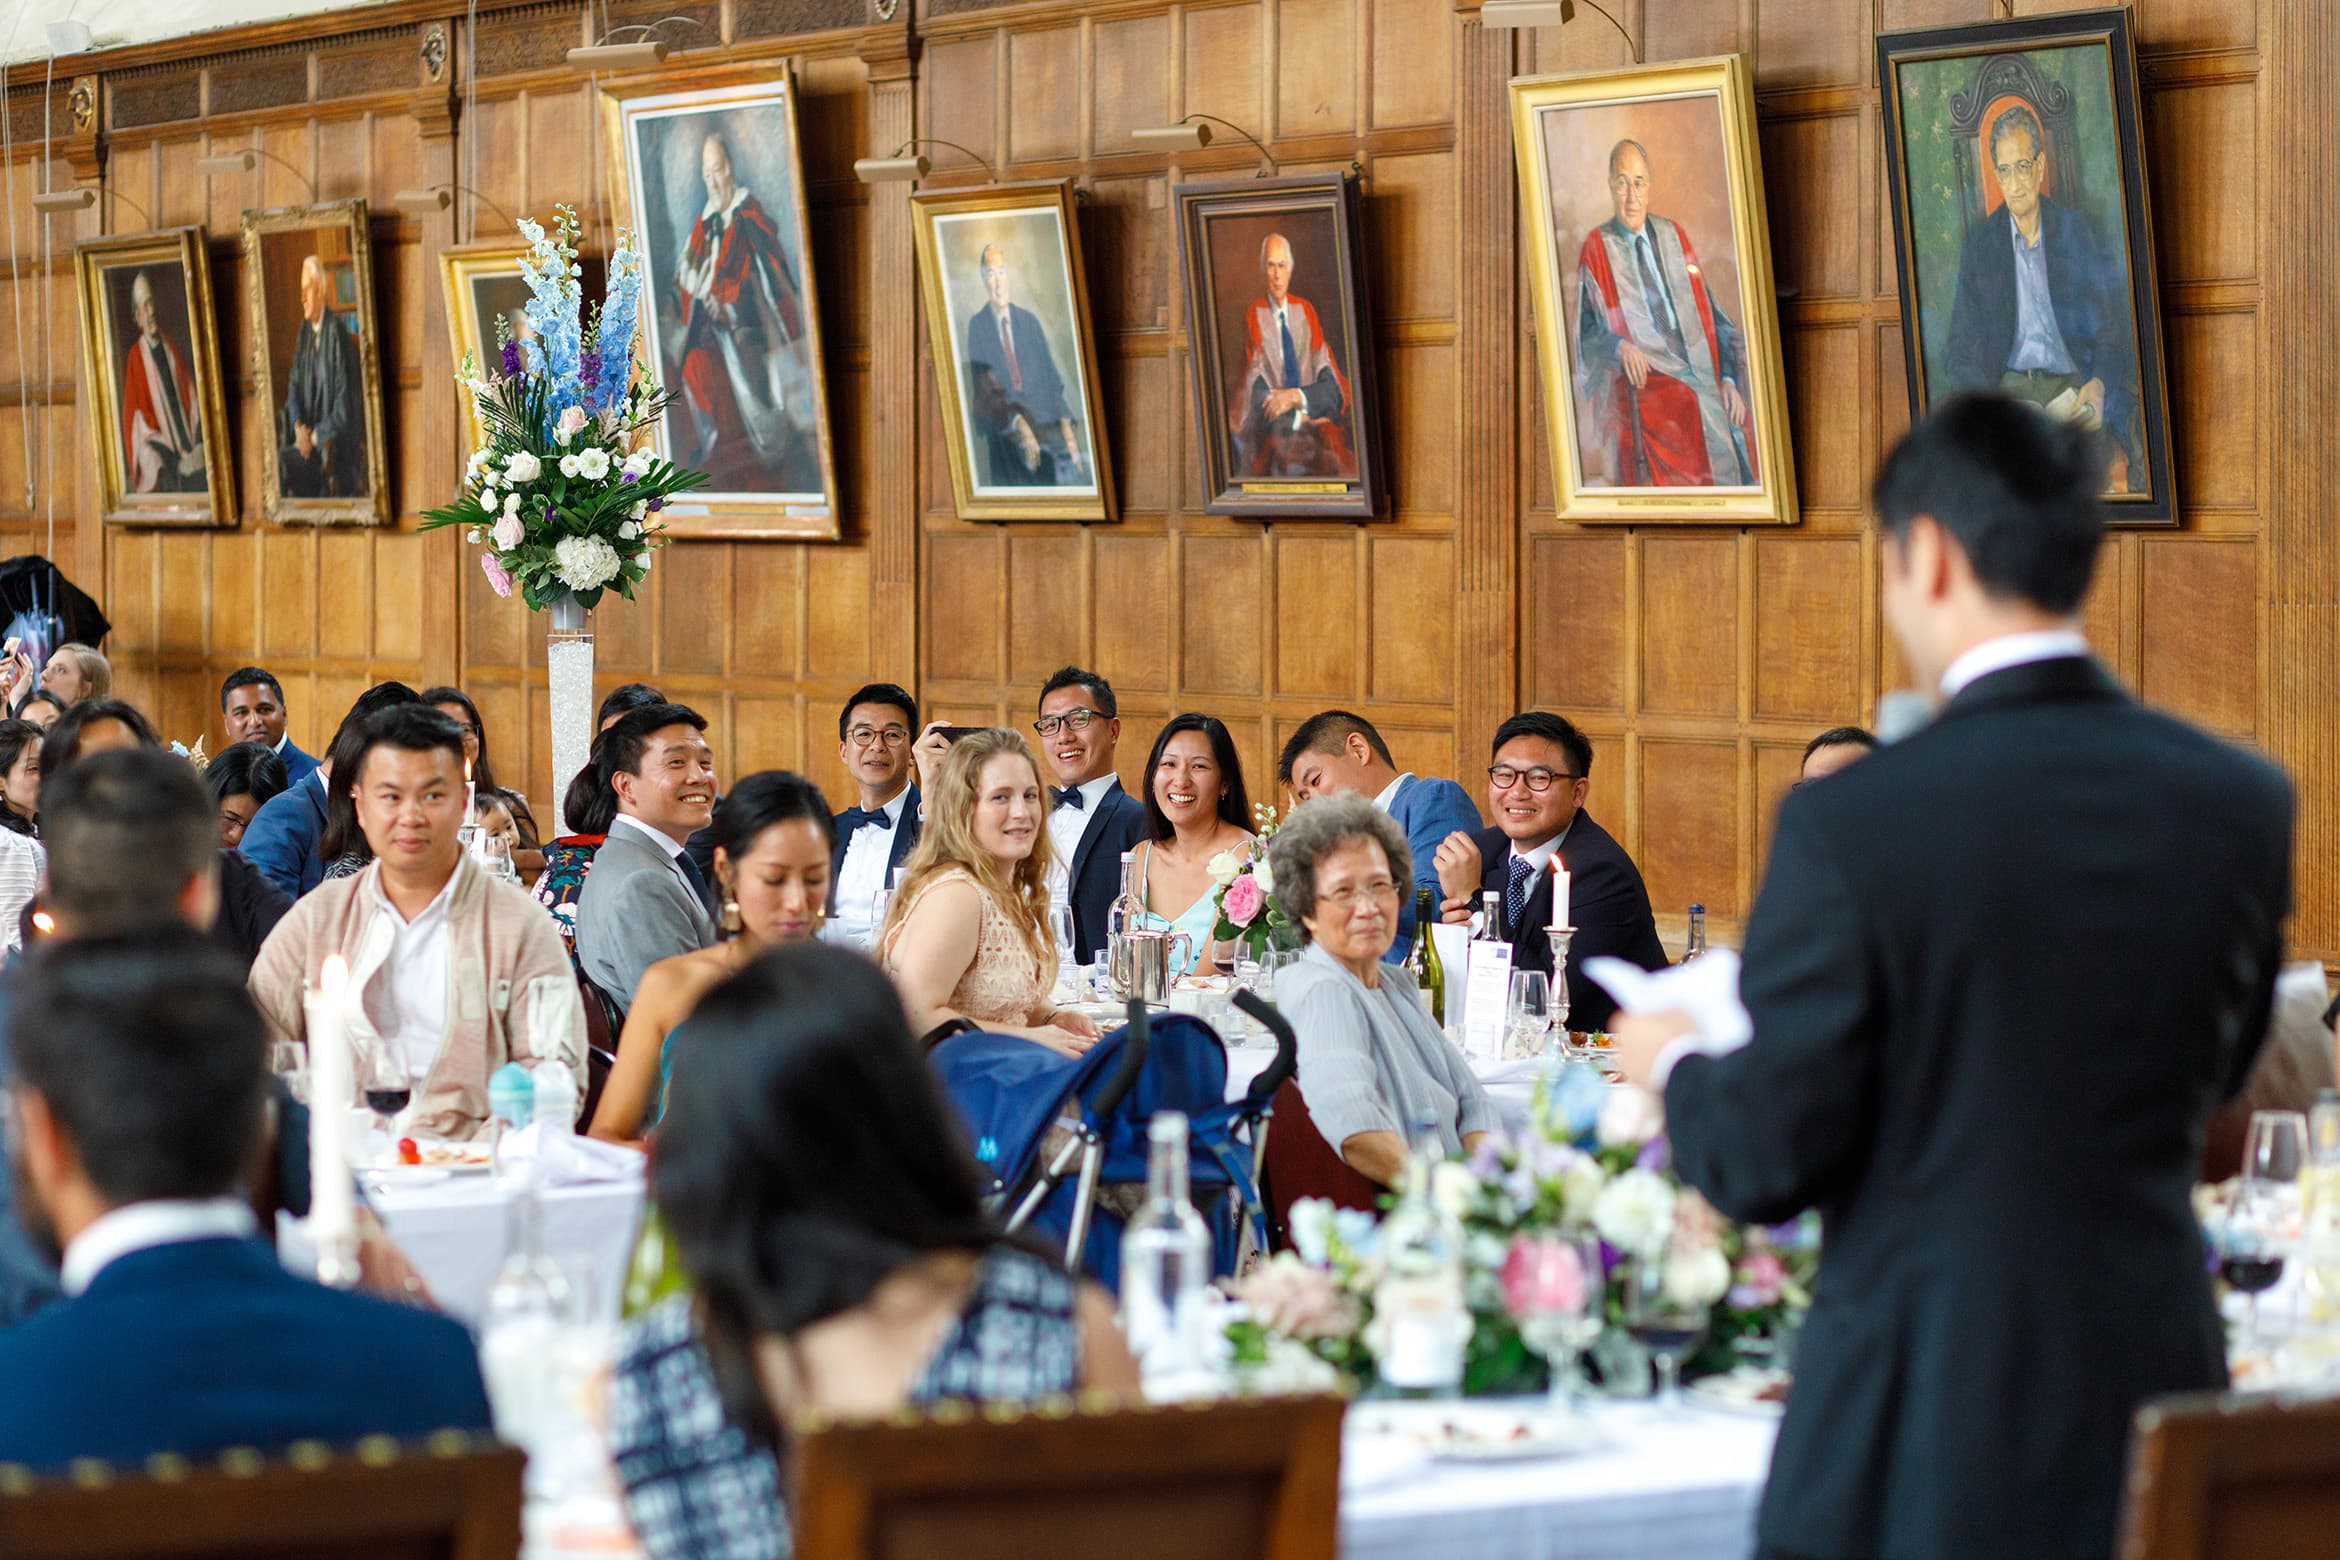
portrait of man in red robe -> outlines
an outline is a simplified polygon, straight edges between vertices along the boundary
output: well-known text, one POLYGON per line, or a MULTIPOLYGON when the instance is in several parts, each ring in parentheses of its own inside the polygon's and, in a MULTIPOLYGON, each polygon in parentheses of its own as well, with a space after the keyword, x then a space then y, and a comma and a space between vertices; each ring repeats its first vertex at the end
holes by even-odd
POLYGON ((1592 454, 1587 485, 1666 488, 1754 486, 1760 481, 1751 433, 1749 370, 1743 334, 1710 292, 1690 236, 1677 222, 1651 212, 1651 166, 1648 152, 1638 140, 1617 141, 1608 159, 1608 190, 1615 214, 1586 235, 1578 253, 1577 406, 1592 454))
POLYGON ((149 494, 205 491, 207 485, 201 405, 189 363, 190 352, 171 339, 162 322, 149 269, 138 270, 130 287, 131 321, 137 333, 127 349, 121 373, 121 435, 126 491, 149 494))
POLYGON ((1350 431, 1352 412, 1349 380, 1337 361, 1313 305, 1290 292, 1294 269, 1292 246, 1284 233, 1267 235, 1259 253, 1265 294, 1244 312, 1243 368, 1226 405, 1235 447, 1234 475, 1258 478, 1327 478, 1354 481, 1360 473, 1350 431))

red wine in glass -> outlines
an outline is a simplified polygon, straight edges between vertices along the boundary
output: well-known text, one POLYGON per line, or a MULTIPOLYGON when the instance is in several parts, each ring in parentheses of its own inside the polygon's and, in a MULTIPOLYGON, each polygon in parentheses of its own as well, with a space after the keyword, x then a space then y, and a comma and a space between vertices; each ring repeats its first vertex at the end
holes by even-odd
POLYGON ((380 1088, 368 1087, 364 1092, 364 1098, 369 1108, 386 1123, 406 1107, 411 1099, 412 1090, 410 1085, 406 1086, 380 1088))
POLYGON ((2280 1279, 2284 1266, 2284 1258, 2278 1254, 2242 1253, 2223 1255, 2220 1264, 2221 1275, 2229 1286, 2239 1293, 2255 1295, 2269 1289, 2280 1279))

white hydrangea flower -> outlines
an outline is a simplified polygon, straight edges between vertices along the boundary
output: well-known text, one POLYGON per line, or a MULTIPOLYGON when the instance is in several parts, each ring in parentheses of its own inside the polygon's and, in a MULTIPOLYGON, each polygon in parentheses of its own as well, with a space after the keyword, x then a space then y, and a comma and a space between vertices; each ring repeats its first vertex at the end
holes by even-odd
POLYGON ((573 591, 582 592, 600 588, 620 573, 619 555, 607 540, 597 537, 564 537, 554 548, 554 560, 556 571, 563 584, 573 591))
POLYGON ((1593 1217, 1597 1232, 1612 1245, 1630 1254, 1647 1254, 1662 1250, 1672 1231, 1677 1192, 1664 1178, 1650 1171, 1628 1170, 1603 1189, 1595 1203, 1593 1217))
POLYGON ((1636 1086, 1624 1085, 1612 1090, 1600 1109, 1596 1126, 1597 1141, 1603 1148, 1638 1147, 1653 1140, 1664 1131, 1664 1109, 1654 1093, 1636 1086))
POLYGON ((1565 1219, 1571 1223, 1580 1224, 1592 1220, 1600 1197, 1607 1184, 1607 1177, 1599 1162, 1589 1154, 1575 1153, 1560 1176, 1565 1219))

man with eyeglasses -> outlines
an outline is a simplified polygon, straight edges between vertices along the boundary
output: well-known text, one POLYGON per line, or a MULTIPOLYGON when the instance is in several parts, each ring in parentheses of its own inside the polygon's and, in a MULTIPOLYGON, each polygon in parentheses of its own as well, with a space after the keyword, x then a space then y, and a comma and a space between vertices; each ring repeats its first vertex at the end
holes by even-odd
POLYGON ((1968 228, 1963 243, 1949 331, 1945 391, 1960 388, 1996 390, 2113 437, 2124 457, 2114 460, 2107 491, 2128 490, 2128 466, 2141 454, 2134 421, 2138 369, 2127 280, 2086 214, 2051 198, 2052 166, 2038 115, 2019 101, 1997 114, 1987 131, 1992 171, 2004 202, 1968 228))
POLYGON ((875 895, 891 884, 893 871, 906 860, 919 835, 920 798, 911 778, 911 743, 919 728, 917 703, 905 689, 890 683, 872 683, 850 695, 840 716, 840 757, 858 792, 858 802, 835 816, 837 842, 832 867, 829 913, 845 932, 865 942, 872 932, 875 895))
POLYGON ((1119 860, 1147 834, 1145 807, 1119 785, 1115 763, 1120 727, 1116 697, 1106 679, 1093 672, 1067 665, 1044 684, 1033 729, 1054 779, 1048 825, 1055 863, 1051 870, 1051 897, 1072 904, 1077 960, 1086 964, 1105 943, 1108 912, 1119 892, 1119 860))
POLYGON ((1585 811, 1592 744, 1571 722, 1554 715, 1527 711, 1504 721, 1495 735, 1487 796, 1494 826, 1473 833, 1453 832, 1434 856, 1444 896, 1443 919, 1466 922, 1486 892, 1501 894, 1502 935, 1513 944, 1514 969, 1552 972, 1552 948, 1546 932, 1552 921, 1555 857, 1571 875, 1569 918, 1577 929, 1571 945, 1568 987, 1570 1028, 1604 1030, 1616 1008, 1614 999, 1581 972, 1589 958, 1614 955, 1650 971, 1668 966, 1642 877, 1625 849, 1585 811))

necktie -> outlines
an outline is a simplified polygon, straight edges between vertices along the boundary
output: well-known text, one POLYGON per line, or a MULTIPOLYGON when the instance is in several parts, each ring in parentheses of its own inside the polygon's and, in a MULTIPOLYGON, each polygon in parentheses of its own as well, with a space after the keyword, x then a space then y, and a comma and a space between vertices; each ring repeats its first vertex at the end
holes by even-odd
POLYGON ((1514 855, 1509 862, 1509 878, 1505 900, 1506 921, 1515 933, 1520 925, 1536 870, 1525 858, 1514 855))
POLYGON ((885 816, 882 810, 867 810, 854 805, 838 813, 835 822, 840 843, 848 843, 859 828, 881 822, 885 816))
POLYGON ((1076 811, 1083 811, 1085 807, 1084 799, 1078 787, 1052 788, 1053 808, 1070 808, 1076 811))
POLYGON ((1002 346, 1008 385, 1011 390, 1020 394, 1022 387, 1020 371, 1015 355, 1012 338, 1012 317, 998 316, 997 320, 1002 346))
POLYGON ((1283 358, 1284 388, 1299 388, 1301 384, 1300 369, 1293 336, 1290 328, 1288 309, 1278 309, 1278 318, 1283 358))
POLYGON ((686 851, 675 859, 676 870, 712 915, 717 909, 711 888, 696 861, 686 851))
POLYGON ((1635 240, 1633 246, 1639 265, 1644 289, 1653 323, 1664 332, 1675 356, 1687 359, 1686 344, 1670 309, 1670 301, 1651 254, 1648 236, 1645 229, 1635 240))

